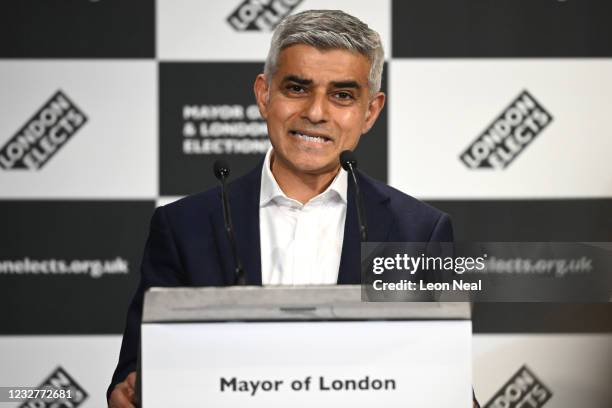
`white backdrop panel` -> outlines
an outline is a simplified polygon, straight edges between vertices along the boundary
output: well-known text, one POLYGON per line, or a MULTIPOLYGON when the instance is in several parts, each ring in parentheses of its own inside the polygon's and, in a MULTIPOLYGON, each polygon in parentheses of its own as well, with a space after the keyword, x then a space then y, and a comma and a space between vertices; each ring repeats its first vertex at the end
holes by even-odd
POLYGON ((38 61, 0 61, 0 145, 4 145, 56 91, 61 90, 87 117, 87 121, 41 169, 35 171, 25 170, 0 170, 1 198, 77 199, 96 198, 152 198, 157 196, 157 73, 155 61, 50 60, 38 61))
POLYGON ((612 402, 612 391, 610 384, 612 377, 612 334, 571 334, 519 335, 504 334, 502 335, 474 335, 473 340, 473 363, 475 392, 483 406, 523 365, 527 366, 552 393, 552 399, 544 405, 559 408, 592 407, 609 407, 612 402))
MULTIPOLYGON (((89 395, 79 408, 90 408, 106 406, 106 390, 109 384, 117 359, 121 342, 121 335, 108 335, 106 336, 0 336, 0 384, 4 387, 38 387, 59 365, 89 395)), ((10 404, 1 404, 9 408, 20 406, 22 403, 10 404)))
MULTIPOLYGON (((157 57, 162 60, 248 61, 263 61, 267 54, 271 37, 271 31, 237 31, 226 20, 245 0, 234 0, 218 2, 195 0, 157 0, 157 22, 158 26, 157 57)), ((390 0, 382 0, 372 7, 372 2, 367 0, 304 0, 293 10, 291 14, 310 9, 340 9, 361 19, 381 35, 386 55, 390 56, 390 11, 391 7, 390 0)), ((277 0, 273 3, 286 3, 277 0)), ((250 3, 267 3, 253 1, 250 3)))
POLYGON ((587 198, 612 196, 612 123, 609 116, 612 111, 612 61, 597 59, 569 60, 542 59, 464 60, 404 60, 390 61, 390 97, 389 180, 392 185, 420 198, 437 199, 503 198, 587 198), (526 90, 555 118, 505 170, 469 169, 458 157, 522 91, 526 90))

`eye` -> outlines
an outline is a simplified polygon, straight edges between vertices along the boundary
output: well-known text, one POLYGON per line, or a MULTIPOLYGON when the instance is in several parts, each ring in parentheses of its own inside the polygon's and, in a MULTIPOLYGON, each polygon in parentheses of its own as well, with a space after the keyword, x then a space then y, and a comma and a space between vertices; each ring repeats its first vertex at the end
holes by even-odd
POLYGON ((335 95, 336 98, 342 100, 348 100, 353 99, 353 95, 348 92, 342 91, 338 92, 335 95))
POLYGON ((355 99, 354 95, 352 93, 344 91, 338 91, 332 95, 336 102, 343 104, 348 104, 352 103, 355 99))
POLYGON ((286 88, 290 93, 301 94, 305 92, 305 88, 303 86, 295 84, 288 84, 286 88))

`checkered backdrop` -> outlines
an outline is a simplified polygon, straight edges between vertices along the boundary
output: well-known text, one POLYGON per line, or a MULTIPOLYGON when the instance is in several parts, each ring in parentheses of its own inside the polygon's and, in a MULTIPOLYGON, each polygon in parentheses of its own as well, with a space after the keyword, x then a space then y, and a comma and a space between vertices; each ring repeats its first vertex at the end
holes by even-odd
MULTIPOLYGON (((604 0, 265 0, 204 1, 200 0, 12 0, 0 5, 0 309, 0 386, 38 386, 54 376, 67 376, 83 390, 78 406, 100 407, 117 355, 127 304, 136 284, 141 255, 153 207, 214 186, 210 164, 219 156, 230 160, 236 177, 254 166, 268 147, 265 126, 255 107, 251 89, 254 76, 261 71, 273 27, 282 16, 310 8, 342 9, 360 18, 381 34, 387 58, 383 85, 389 101, 375 128, 363 137, 357 152, 361 167, 370 174, 451 214, 458 240, 503 241, 612 241, 612 24, 612 4, 604 0)), ((552 407, 611 406, 612 352, 612 309, 607 305, 478 304, 474 312, 474 387, 483 404, 500 408, 514 406, 495 398, 524 364, 547 387, 552 407)))

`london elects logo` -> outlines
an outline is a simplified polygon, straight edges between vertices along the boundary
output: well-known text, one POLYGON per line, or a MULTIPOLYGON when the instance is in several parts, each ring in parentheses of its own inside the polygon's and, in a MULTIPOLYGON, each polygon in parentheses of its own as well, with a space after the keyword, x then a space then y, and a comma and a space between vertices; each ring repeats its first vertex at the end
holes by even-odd
POLYGON ((488 403, 484 405, 484 408, 538 408, 543 406, 552 397, 552 393, 533 373, 526 365, 523 365, 512 377, 491 399, 488 403))
POLYGON ((29 399, 19 406, 19 408, 41 408, 68 407, 77 408, 85 401, 88 396, 86 392, 62 367, 58 366, 36 389, 53 390, 62 392, 54 392, 49 394, 54 394, 59 397, 33 399, 29 399))
POLYGON ((70 139, 87 121, 87 116, 59 89, 17 132, 0 150, 0 167, 7 170, 12 169, 22 169, 37 170, 43 167, 70 139))
POLYGON ((227 18, 228 23, 237 31, 271 31, 279 24, 281 20, 292 12, 303 0, 245 0, 227 18))
POLYGON ((460 160, 470 169, 487 168, 504 169, 517 158, 552 121, 552 116, 528 91, 524 90, 476 139, 471 145, 460 154, 460 160))

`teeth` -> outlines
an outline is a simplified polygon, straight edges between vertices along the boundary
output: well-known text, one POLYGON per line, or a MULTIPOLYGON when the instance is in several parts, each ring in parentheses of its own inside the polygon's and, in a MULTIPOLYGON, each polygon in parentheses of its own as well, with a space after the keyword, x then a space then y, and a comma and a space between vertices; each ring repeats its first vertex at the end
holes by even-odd
POLYGON ((314 142, 321 143, 325 143, 326 141, 327 140, 321 137, 307 135, 295 132, 294 133, 295 135, 304 140, 314 142))

